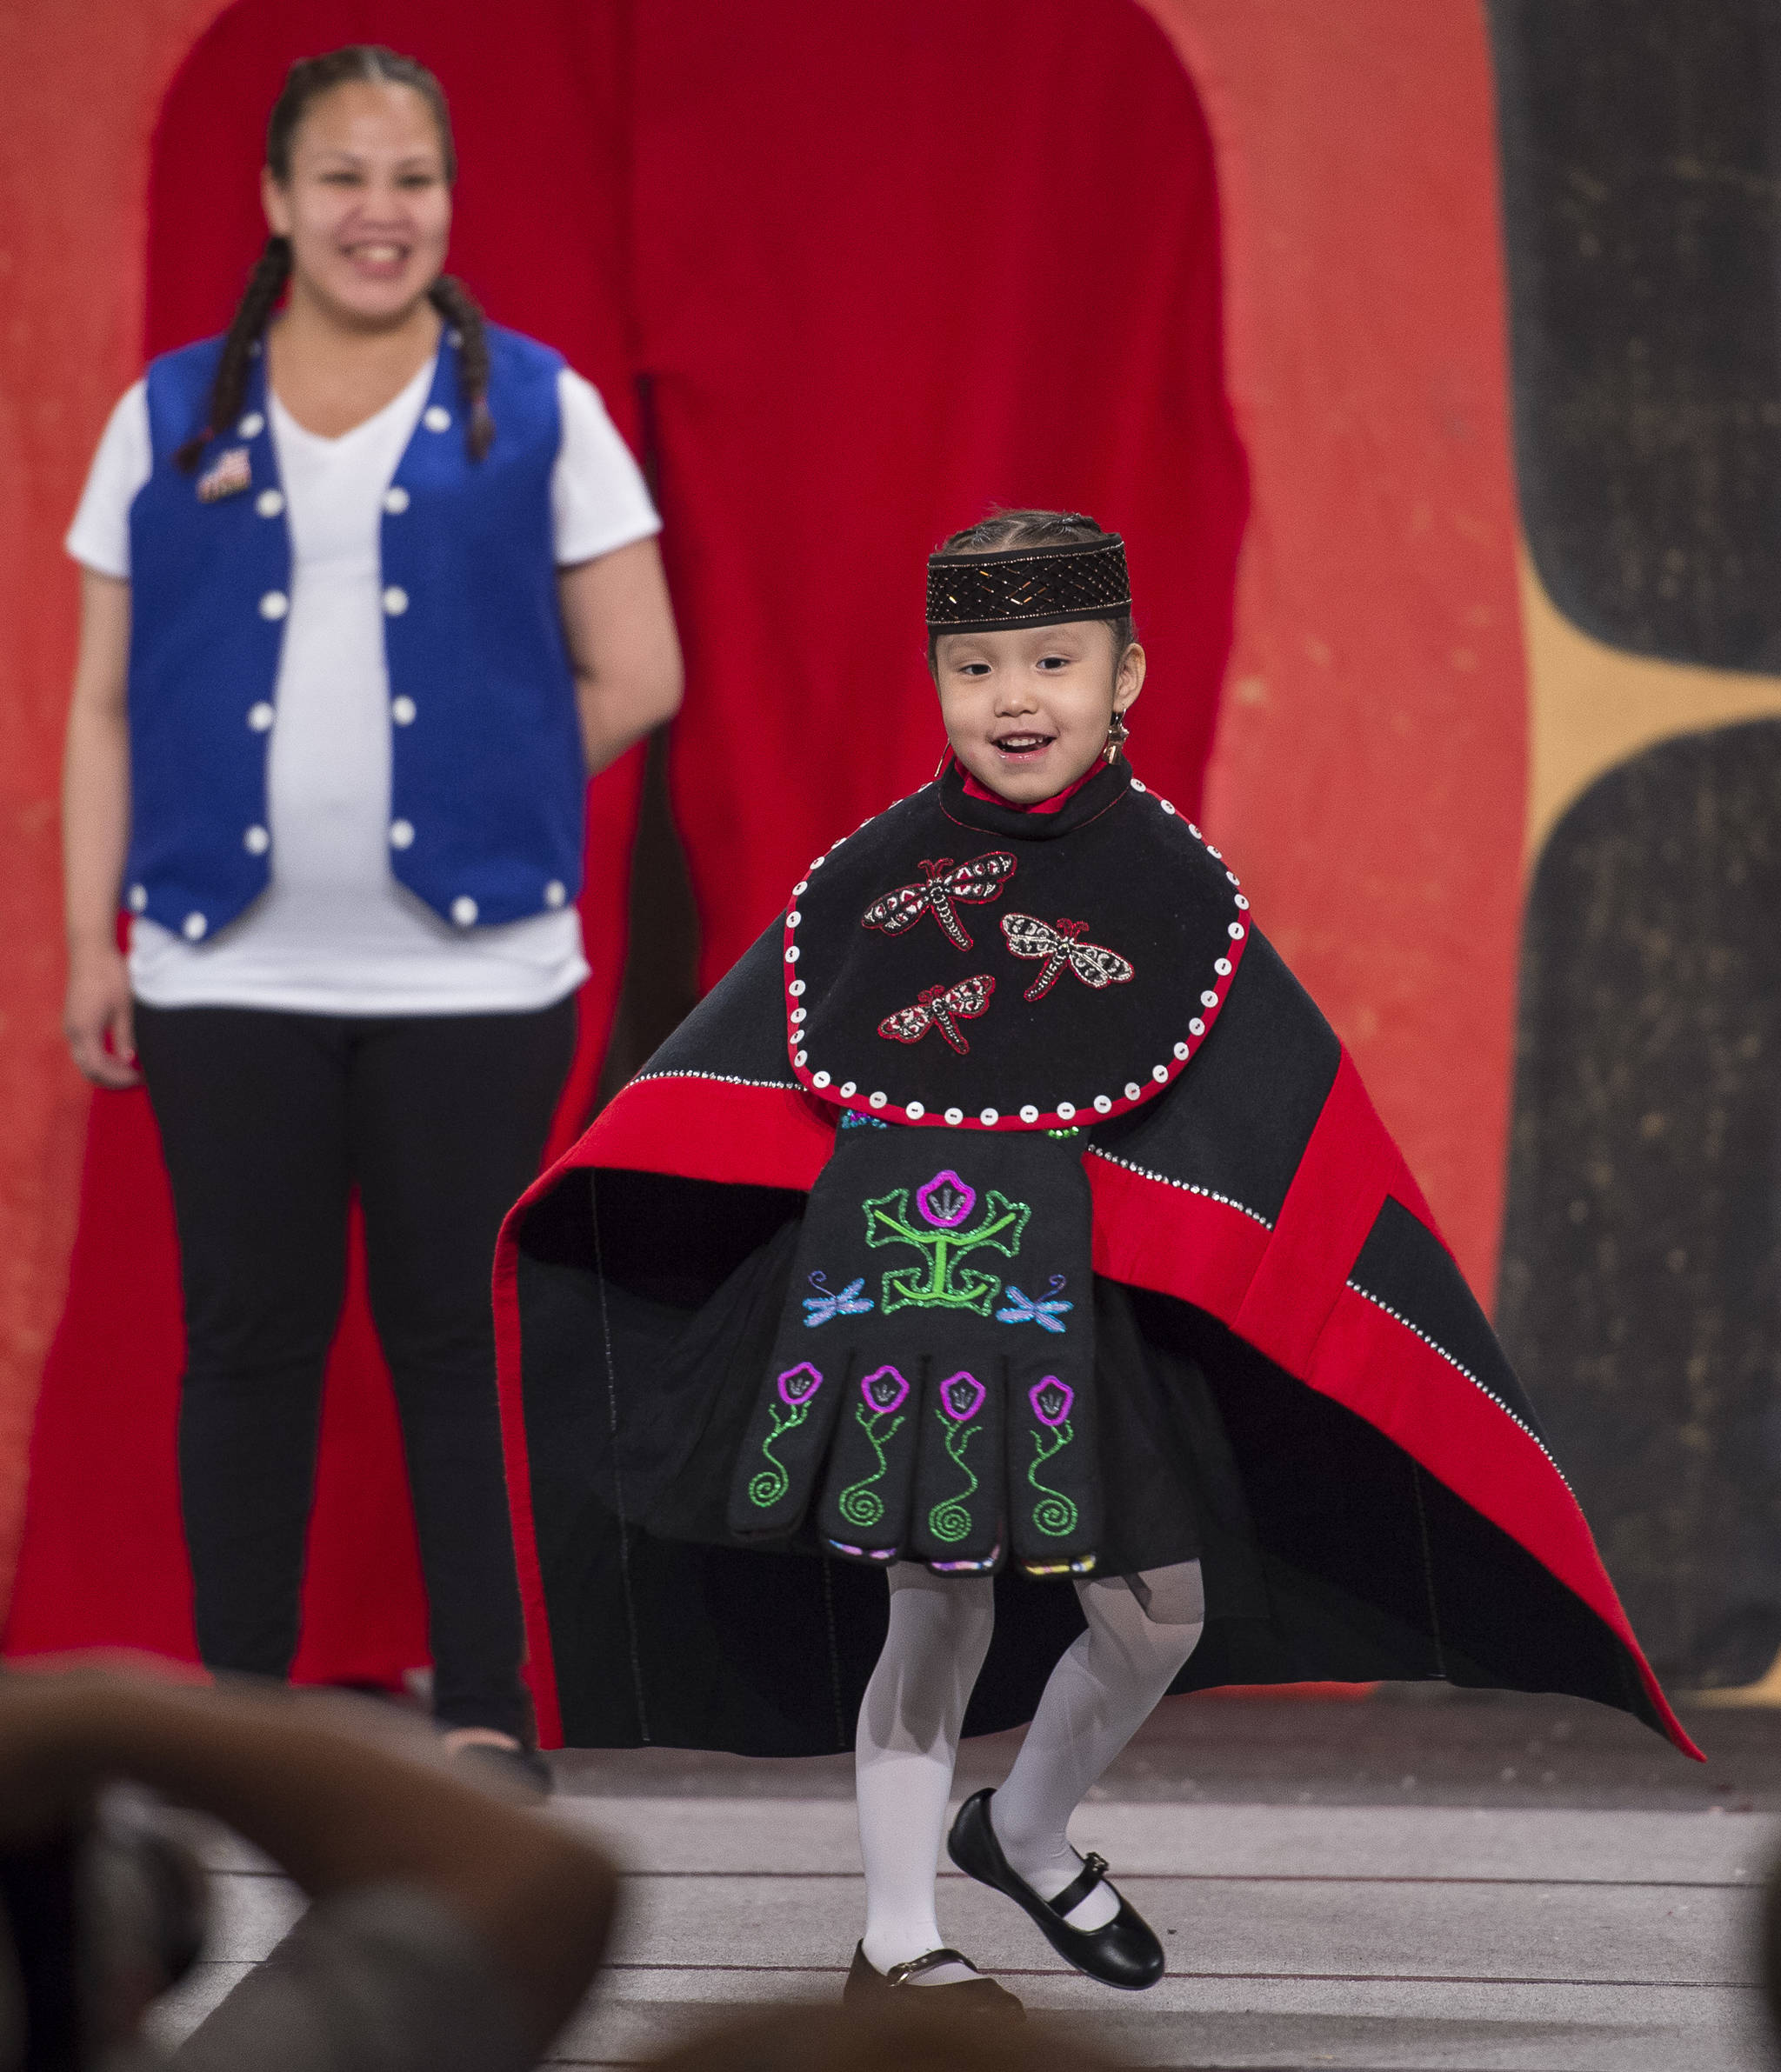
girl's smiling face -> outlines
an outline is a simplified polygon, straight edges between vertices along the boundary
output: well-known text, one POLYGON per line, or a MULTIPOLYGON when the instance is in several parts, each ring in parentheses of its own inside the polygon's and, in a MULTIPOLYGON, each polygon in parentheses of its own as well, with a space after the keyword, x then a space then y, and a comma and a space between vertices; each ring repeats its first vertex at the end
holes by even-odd
POLYGON ((1114 630, 1103 621, 1090 620, 1044 628, 941 635, 935 646, 934 671, 948 738, 958 762, 980 783, 1017 805, 1033 805, 1056 795, 1084 774, 1103 751, 1112 717, 1129 710, 1142 688, 1145 669, 1144 650, 1135 642, 1116 655, 1114 630))
POLYGON ((438 275, 444 262, 452 214, 444 142, 425 99, 410 85, 352 81, 318 97, 305 111, 292 139, 289 180, 282 183, 269 170, 263 177, 263 199, 271 229, 291 240, 295 287, 321 302, 337 320, 377 330, 405 316, 438 275))

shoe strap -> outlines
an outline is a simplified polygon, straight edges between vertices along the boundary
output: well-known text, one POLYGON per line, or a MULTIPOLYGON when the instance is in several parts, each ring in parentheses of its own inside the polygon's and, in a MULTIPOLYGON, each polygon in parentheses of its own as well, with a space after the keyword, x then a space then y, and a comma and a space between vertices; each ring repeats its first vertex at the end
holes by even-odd
POLYGON ((1063 1919, 1105 1879, 1108 1865, 1100 1855, 1091 1852, 1084 1860, 1084 1868, 1077 1876, 1061 1891, 1045 1902, 1053 1913, 1063 1919))
POLYGON ((957 1964, 974 1973, 978 1969, 958 1951, 948 1947, 940 1947, 890 1967, 884 1975, 888 1983, 893 1987, 904 1985, 920 1975, 947 1964, 957 1964))

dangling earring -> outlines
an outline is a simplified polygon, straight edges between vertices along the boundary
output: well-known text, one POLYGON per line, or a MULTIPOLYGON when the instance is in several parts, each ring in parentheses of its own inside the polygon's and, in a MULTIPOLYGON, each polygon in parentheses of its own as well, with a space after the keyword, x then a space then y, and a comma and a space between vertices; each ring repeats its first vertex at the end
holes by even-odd
POLYGON ((1116 711, 1111 716, 1103 752, 1104 758, 1110 765, 1117 760, 1122 748, 1129 737, 1129 733, 1121 714, 1116 711))

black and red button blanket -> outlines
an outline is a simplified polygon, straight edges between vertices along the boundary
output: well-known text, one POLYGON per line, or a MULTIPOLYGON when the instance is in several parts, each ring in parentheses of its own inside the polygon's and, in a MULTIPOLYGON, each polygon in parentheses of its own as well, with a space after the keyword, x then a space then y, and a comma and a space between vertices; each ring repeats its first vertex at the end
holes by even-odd
MULTIPOLYGON (((504 1437, 540 1737, 545 1745, 674 1745, 777 1756, 845 1749, 884 1628, 884 1584, 870 1569, 821 1555, 669 1536, 650 1512, 663 1460, 696 1447, 713 1375, 770 1339, 786 1284, 761 1266, 790 1256, 803 1209, 847 1113, 935 1132, 1085 1129, 1095 1275, 1124 1286, 1149 1351, 1194 1363, 1210 1389, 1241 1487, 1241 1519, 1205 1519, 1206 1633, 1176 1689, 1305 1681, 1424 1680, 1579 1695, 1627 1710, 1696 1756, 1644 1658, 1539 1422, 1337 1036, 1253 923, 1237 877, 1193 827, 1117 764, 1044 816, 969 798, 951 769, 812 863, 777 920, 506 1220, 494 1270, 504 1437)), ((1024 1721, 1081 1617, 1065 1584, 998 1576, 997 1631, 966 1729, 991 1732, 1024 1721)), ((761 1375, 730 1377, 752 1404, 761 1375)))

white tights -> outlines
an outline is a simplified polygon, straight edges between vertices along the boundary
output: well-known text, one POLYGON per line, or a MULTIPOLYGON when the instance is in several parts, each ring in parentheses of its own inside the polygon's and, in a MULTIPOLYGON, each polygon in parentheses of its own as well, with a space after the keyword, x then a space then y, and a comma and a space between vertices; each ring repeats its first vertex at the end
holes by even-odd
MULTIPOLYGON (((887 1640, 861 1704, 857 1736, 857 1804, 869 1916, 863 1942, 867 1960, 881 1971, 939 1946, 934 1882, 963 1717, 993 1632, 993 1592, 989 1578, 938 1578, 919 1564, 895 1563, 888 1572, 890 1597, 887 1640)), ((1011 1866, 1047 1898, 1064 1889, 1082 1868, 1065 1835, 1070 1815, 1157 1703, 1198 1642, 1204 1618, 1199 1564, 1194 1562, 1135 1578, 1091 1582, 1076 1586, 1088 1627, 1057 1663, 1009 1777, 992 1800, 994 1829, 1011 1866)), ((1074 1925, 1091 1929, 1110 1921, 1117 1905, 1105 1884, 1094 1889, 1068 1916, 1074 1925)), ((970 1975, 951 1966, 919 1975, 919 1983, 947 1983, 970 1975)))

